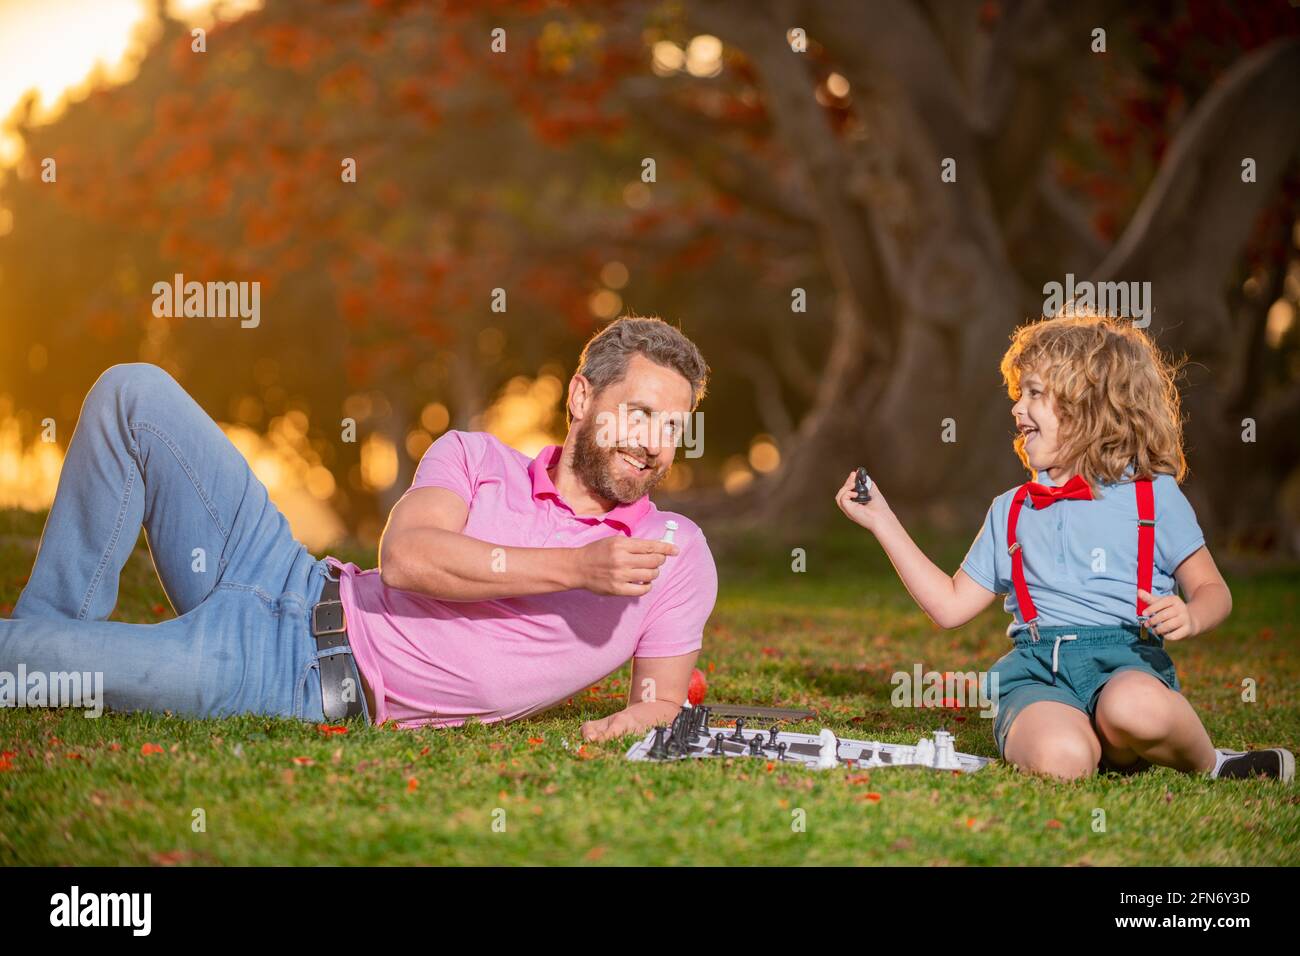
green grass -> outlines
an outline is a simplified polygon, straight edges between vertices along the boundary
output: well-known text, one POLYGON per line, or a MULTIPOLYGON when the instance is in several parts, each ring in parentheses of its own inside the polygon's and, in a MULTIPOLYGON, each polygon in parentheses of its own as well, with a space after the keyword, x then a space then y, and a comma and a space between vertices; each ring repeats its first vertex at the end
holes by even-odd
MULTIPOLYGON (((1259 781, 1208 781, 1163 769, 1065 784, 1021 776, 1000 763, 965 777, 912 769, 816 772, 743 759, 659 765, 623 761, 632 739, 578 748, 580 721, 615 710, 628 677, 625 669, 561 709, 517 725, 407 731, 350 725, 347 734, 326 736, 311 724, 253 717, 198 721, 155 715, 111 715, 88 721, 79 712, 0 710, 0 749, 15 754, 0 775, 0 864, 880 864, 1300 864, 1300 789, 1259 781), (193 830, 196 808, 206 815, 206 831, 193 830), (804 810, 805 832, 791 828, 797 810, 804 810), (1093 830, 1097 809, 1105 812, 1105 832, 1093 830), (164 752, 142 754, 146 742, 164 752)), ((720 558, 721 593, 700 661, 710 671, 710 700, 812 707, 820 718, 798 728, 908 743, 948 722, 964 751, 993 756, 991 724, 974 713, 957 723, 951 711, 891 708, 889 674, 921 662, 927 670, 986 669, 1006 648, 1003 614, 994 609, 960 631, 939 632, 915 609, 867 536, 849 530, 808 545, 806 573, 790 572, 790 546, 756 538, 734 544, 720 558)), ((1237 607, 1223 629, 1172 650, 1185 690, 1219 745, 1296 746, 1300 704, 1295 566, 1261 564, 1229 575, 1237 607), (1258 703, 1242 703, 1239 684, 1247 676, 1258 682, 1258 703)), ((29 569, 42 516, 0 513, 0 604, 12 605, 29 569)), ((124 572, 118 619, 157 621, 164 600, 142 546, 124 572)), ((947 567, 960 560, 961 544, 935 547, 947 567)))

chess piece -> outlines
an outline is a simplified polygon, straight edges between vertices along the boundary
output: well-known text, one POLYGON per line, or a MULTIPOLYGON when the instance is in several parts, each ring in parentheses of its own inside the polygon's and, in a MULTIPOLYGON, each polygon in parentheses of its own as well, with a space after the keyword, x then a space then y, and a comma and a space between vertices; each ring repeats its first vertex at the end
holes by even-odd
POLYGON ((749 740, 749 752, 751 756, 763 756, 762 735, 759 733, 749 740))
POLYGON ((664 543, 674 544, 674 534, 678 527, 676 520, 666 520, 665 525, 666 530, 661 540, 664 543))
POLYGON ((667 728, 662 725, 655 727, 655 732, 652 744, 647 757, 654 759, 662 759, 668 756, 668 751, 665 742, 665 735, 667 728))
POLYGON ((687 722, 687 735, 690 742, 694 743, 698 741, 700 737, 700 725, 698 709, 691 709, 689 712, 690 716, 687 722))
POLYGON ((956 755, 953 736, 945 730, 935 731, 934 738, 934 744, 935 752, 934 767, 938 769, 953 770, 960 769, 960 763, 956 755))
POLYGON ((737 717, 735 729, 728 739, 738 742, 744 743, 748 739, 743 736, 743 730, 745 722, 743 717, 737 717))
POLYGON ((769 740, 767 745, 769 748, 773 748, 777 745, 778 729, 775 725, 769 729, 769 740))
POLYGON ((816 769, 831 769, 838 766, 838 740, 832 731, 824 728, 819 735, 820 743, 817 761, 815 765, 816 769))
POLYGON ((698 715, 698 727, 701 734, 705 736, 709 735, 709 722, 711 714, 710 708, 700 705, 694 709, 698 715))
POLYGON ((855 495, 851 500, 856 503, 865 504, 871 501, 870 491, 873 483, 864 467, 859 467, 856 472, 854 491, 855 495))
POLYGON ((787 745, 784 741, 777 743, 776 747, 777 757, 778 761, 784 761, 787 745))
POLYGON ((725 756, 724 742, 725 736, 723 732, 719 730, 714 738, 714 746, 712 752, 714 756, 725 756))
POLYGON ((688 743, 687 724, 689 720, 689 711, 681 710, 671 725, 671 733, 668 746, 670 753, 681 755, 689 754, 688 743))

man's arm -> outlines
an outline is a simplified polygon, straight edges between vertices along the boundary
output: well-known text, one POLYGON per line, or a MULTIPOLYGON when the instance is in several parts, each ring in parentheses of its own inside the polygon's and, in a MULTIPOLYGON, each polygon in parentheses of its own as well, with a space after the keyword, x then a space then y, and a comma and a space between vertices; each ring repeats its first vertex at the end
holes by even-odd
POLYGON ((654 726, 671 722, 686 700, 691 675, 698 656, 698 650, 688 654, 672 657, 650 658, 634 658, 628 706, 623 710, 604 718, 585 722, 581 728, 584 739, 594 741, 614 739, 630 733, 640 733, 654 726))
POLYGON ((535 548, 498 546, 463 534, 469 508, 459 494, 442 487, 423 487, 408 492, 392 510, 379 546, 380 577, 387 586, 415 591, 448 601, 474 601, 548 593, 583 587, 599 594, 637 596, 648 592, 665 558, 678 552, 675 545, 626 537, 615 534, 579 548, 535 548))

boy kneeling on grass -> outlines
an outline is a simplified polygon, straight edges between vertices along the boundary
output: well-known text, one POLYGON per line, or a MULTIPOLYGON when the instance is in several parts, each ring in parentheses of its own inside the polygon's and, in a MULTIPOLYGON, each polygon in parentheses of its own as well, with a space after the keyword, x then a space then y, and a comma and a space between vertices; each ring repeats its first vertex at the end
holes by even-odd
POLYGON ((1014 647, 994 665, 999 696, 994 738, 1003 757, 1021 770, 1068 779, 1090 775, 1100 766, 1125 772, 1156 764, 1217 777, 1263 776, 1292 780, 1294 755, 1281 748, 1245 752, 1217 749, 1185 696, 1164 643, 1201 635, 1221 623, 1231 611, 1231 596, 1179 484, 1187 473, 1174 371, 1142 330, 1108 316, 1076 314, 1032 323, 1017 330, 1001 364, 1018 430, 1015 451, 1036 479, 995 498, 983 526, 956 575, 949 577, 921 552, 875 488, 868 503, 856 503, 852 473, 835 497, 842 512, 876 536, 914 599, 936 624, 949 629, 967 623, 1003 593, 1014 647))

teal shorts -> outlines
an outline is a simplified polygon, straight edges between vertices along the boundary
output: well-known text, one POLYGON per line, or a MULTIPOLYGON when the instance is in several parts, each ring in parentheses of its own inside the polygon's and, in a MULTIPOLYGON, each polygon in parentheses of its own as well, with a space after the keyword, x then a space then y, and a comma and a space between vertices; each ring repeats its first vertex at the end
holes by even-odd
MULTIPOLYGON (((1039 639, 1036 644, 1028 632, 1018 632, 1014 640, 1016 647, 995 663, 989 674, 997 674, 996 695, 997 709, 994 731, 999 753, 1005 757, 1006 736, 1016 717, 1029 704, 1039 701, 1054 701, 1069 705, 1093 718, 1100 692, 1109 679, 1121 671, 1138 670, 1151 674, 1177 692, 1180 687, 1173 662, 1163 647, 1163 638, 1149 633, 1145 638, 1137 625, 1108 627, 1044 627, 1039 629, 1039 639)), ((993 693, 992 676, 988 690, 993 693)))

